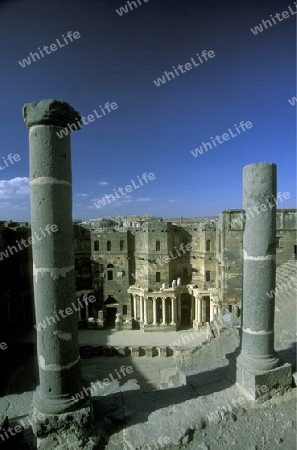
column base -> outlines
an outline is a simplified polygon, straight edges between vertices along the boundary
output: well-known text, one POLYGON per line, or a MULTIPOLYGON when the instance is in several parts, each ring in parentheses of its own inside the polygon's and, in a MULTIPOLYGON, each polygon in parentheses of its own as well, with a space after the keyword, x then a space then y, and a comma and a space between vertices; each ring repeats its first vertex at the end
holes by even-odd
POLYGON ((202 325, 202 322, 193 321, 193 328, 195 331, 199 331, 202 325))
POLYGON ((93 426, 93 417, 90 399, 84 407, 75 411, 64 414, 58 414, 52 415, 46 414, 42 414, 33 407, 31 414, 31 421, 33 433, 37 438, 37 450, 47 450, 50 448, 58 448, 70 450, 75 450, 78 448, 82 448, 90 450, 96 449, 100 441, 100 436, 93 426))
POLYGON ((263 371, 267 371, 279 367, 280 360, 276 352, 270 355, 265 356, 249 355, 242 352, 238 356, 237 360, 240 364, 248 370, 263 371))
POLYGON ((45 397, 40 390, 40 386, 38 386, 33 396, 33 405, 34 409, 40 413, 45 414, 53 415, 58 414, 66 414, 66 413, 78 410, 86 401, 86 396, 85 393, 83 398, 76 401, 70 395, 66 395, 63 397, 49 398, 51 397, 45 397))
POLYGON ((239 360, 234 357, 234 355, 226 355, 230 363, 230 369, 229 376, 245 393, 247 395, 255 401, 263 402, 277 395, 283 395, 285 391, 289 390, 292 385, 292 368, 291 364, 282 362, 279 366, 270 370, 262 371, 250 370, 241 364, 239 360))

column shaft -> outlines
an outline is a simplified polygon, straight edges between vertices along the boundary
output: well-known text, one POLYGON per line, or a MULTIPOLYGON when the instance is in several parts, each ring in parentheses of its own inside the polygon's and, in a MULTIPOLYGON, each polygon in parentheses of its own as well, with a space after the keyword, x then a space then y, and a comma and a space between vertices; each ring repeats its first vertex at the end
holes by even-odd
POLYGON ((191 320, 194 321, 195 321, 195 299, 192 295, 191 304, 191 320))
POLYGON ((162 325, 166 325, 166 298, 164 297, 162 297, 162 325))
POLYGON ((156 325, 157 323, 157 299, 155 298, 153 298, 153 324, 156 325))
POLYGON ((257 163, 243 167, 243 208, 245 212, 245 217, 243 237, 243 310, 241 354, 237 360, 248 369, 267 370, 278 367, 279 361, 274 351, 274 319, 275 299, 266 294, 275 289, 276 253, 276 208, 275 204, 276 192, 276 164, 264 163, 257 163))
POLYGON ((70 134, 61 138, 57 135, 69 123, 73 123, 80 118, 78 113, 66 103, 53 100, 44 100, 40 102, 25 105, 23 109, 24 120, 29 129, 30 200, 31 208, 31 222, 32 238, 39 234, 40 238, 32 241, 35 310, 37 324, 42 323, 47 326, 37 332, 37 347, 40 383, 33 397, 33 405, 37 411, 47 414, 58 414, 77 409, 81 404, 71 398, 82 390, 78 338, 73 239, 72 202, 72 188, 70 134), (50 233, 51 227, 55 225, 55 232, 50 233), (41 236, 41 230, 47 231, 41 236))
POLYGON ((206 321, 206 301, 203 297, 203 299, 201 299, 202 307, 202 320, 201 320, 204 324, 206 321))
POLYGON ((172 298, 171 299, 171 317, 172 315, 171 325, 175 325, 176 323, 176 298, 174 297, 172 298))
POLYGON ((142 324, 144 320, 143 307, 143 297, 141 296, 139 296, 140 308, 140 321, 142 324))
POLYGON ((134 308, 133 315, 134 319, 137 320, 137 300, 136 295, 133 295, 133 310, 134 308))
POLYGON ((202 322, 202 298, 198 297, 197 300, 197 312, 198 318, 197 322, 201 324, 202 322))
POLYGON ((198 296, 195 296, 194 299, 195 306, 194 311, 194 321, 197 322, 198 322, 198 296))
POLYGON ((212 322, 214 317, 214 306, 213 301, 214 300, 210 299, 210 322, 212 322))
POLYGON ((148 306, 147 301, 148 300, 146 296, 144 299, 144 324, 148 324, 148 309, 147 311, 148 306))

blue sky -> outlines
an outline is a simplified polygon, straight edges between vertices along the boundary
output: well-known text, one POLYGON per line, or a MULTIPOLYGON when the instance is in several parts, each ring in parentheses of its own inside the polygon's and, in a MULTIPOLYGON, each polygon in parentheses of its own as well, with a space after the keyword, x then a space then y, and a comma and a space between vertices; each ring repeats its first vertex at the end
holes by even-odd
POLYGON ((296 208, 296 105, 292 106, 287 100, 296 96, 296 15, 289 12, 289 17, 255 35, 249 30, 277 13, 297 9, 293 1, 260 1, 254 5, 242 0, 161 0, 138 1, 138 7, 120 16, 115 10, 128 4, 123 0, 10 1, 0 1, 1 118, 0 187, 0 220, 30 220, 28 144, 28 131, 23 122, 22 107, 25 103, 51 98, 66 101, 85 117, 107 102, 116 102, 119 108, 72 133, 73 199, 73 218, 85 220, 110 215, 149 214, 166 217, 218 215, 223 209, 242 208, 242 166, 255 162, 275 162, 278 167, 278 191, 290 192, 290 198, 278 207, 296 208), (227 133, 242 121, 251 121, 254 127, 195 157, 190 153, 212 137, 227 133), (214 57, 158 87, 152 82, 175 67, 197 59, 203 50, 216 52, 214 57), (60 40, 69 31, 80 33, 81 37, 23 68, 18 62, 35 52, 60 40), (93 202, 135 181, 145 173, 154 173, 155 179, 98 209, 93 202), (20 161, 4 165, 9 153, 20 155, 20 161))

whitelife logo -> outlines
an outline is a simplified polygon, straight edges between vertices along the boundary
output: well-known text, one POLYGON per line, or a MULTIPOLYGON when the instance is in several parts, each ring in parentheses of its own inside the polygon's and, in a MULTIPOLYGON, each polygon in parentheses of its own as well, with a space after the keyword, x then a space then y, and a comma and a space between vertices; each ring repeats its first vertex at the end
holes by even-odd
MULTIPOLYGON (((26 59, 25 57, 22 61, 18 61, 18 62, 22 68, 25 68, 27 64, 29 66, 31 63, 31 58, 33 63, 34 62, 36 61, 35 57, 37 57, 39 61, 41 54, 42 58, 45 57, 43 50, 46 54, 50 54, 58 49, 57 45, 54 43, 49 46, 44 45, 43 49, 38 48, 39 54, 30 52, 30 54, 26 59), (50 51, 47 49, 50 48, 50 51)), ((74 39, 78 39, 81 37, 79 32, 77 31, 76 30, 73 34, 71 30, 69 31, 66 36, 68 37, 66 38, 63 34, 62 37, 65 44, 61 44, 60 40, 57 37, 56 41, 59 47, 60 48, 64 47, 70 43, 67 40, 67 38, 68 38, 70 42, 73 42, 72 36, 74 39)))
POLYGON ((15 246, 8 246, 6 250, 0 252, 0 261, 2 261, 4 256, 4 258, 8 258, 10 255, 14 255, 14 253, 18 253, 18 251, 28 247, 33 244, 34 244, 36 240, 39 241, 46 237, 52 233, 58 231, 58 226, 54 224, 50 225, 48 223, 45 227, 45 231, 42 228, 40 228, 43 238, 38 235, 37 231, 32 232, 32 236, 27 239, 28 243, 29 244, 27 244, 25 239, 22 239, 20 243, 17 239, 15 242, 17 244, 18 248, 15 246), (44 234, 46 230, 48 234, 48 235, 44 234))
MULTIPOLYGON (((164 258, 161 257, 156 259, 154 264, 150 265, 147 270, 145 269, 139 271, 137 275, 138 275, 138 278, 146 278, 149 274, 149 272, 153 272, 158 271, 158 266, 163 266, 169 262, 178 258, 179 257, 183 256, 186 252, 187 251, 191 251, 192 247, 192 245, 191 244, 187 244, 181 243, 179 250, 175 245, 175 249, 178 256, 174 256, 171 250, 168 255, 163 257, 164 258), (181 256, 180 250, 183 252, 181 256)), ((131 275, 136 281, 137 278, 133 272, 131 275)))
MULTIPOLYGON (((231 128, 228 129, 230 135, 227 133, 225 133, 221 136, 217 135, 214 139, 211 135, 210 139, 211 139, 214 146, 217 147, 215 140, 220 144, 223 144, 224 142, 229 140, 231 135, 232 139, 242 133, 241 132, 237 126, 237 124, 233 124, 238 134, 233 134, 231 128)), ((213 148, 210 142, 202 142, 201 146, 195 149, 190 153, 195 157, 196 157, 200 154, 201 155, 209 150, 213 148)), ((247 122, 241 121, 239 125, 239 126, 245 133, 246 129, 249 129, 253 127, 253 126, 252 122, 248 121, 247 122)))
MULTIPOLYGON (((116 11, 118 15, 123 16, 124 13, 128 13, 129 12, 128 5, 131 11, 132 10, 135 8, 138 8, 138 4, 137 6, 136 1, 128 1, 126 5, 119 8, 119 10, 116 10, 116 11), (134 8, 132 8, 132 3, 134 6, 134 8)), ((137 0, 137 1, 140 7, 142 5, 141 0, 137 0)), ((149 1, 150 0, 143 0, 145 3, 149 1)))
POLYGON ((133 188, 135 190, 143 186, 143 184, 142 180, 144 180, 146 184, 150 181, 154 180, 155 178, 155 174, 153 173, 143 173, 141 179, 138 175, 137 177, 139 184, 139 185, 135 184, 134 180, 131 180, 131 186, 130 184, 125 186, 125 188, 120 187, 117 190, 113 188, 114 194, 106 194, 100 199, 96 201, 98 202, 93 203, 95 207, 99 209, 104 206, 106 205, 106 200, 110 203, 115 200, 123 197, 127 194, 126 193, 132 192, 133 188), (109 197, 112 197, 112 200, 109 199, 109 197), (121 197, 119 195, 120 192, 121 197), (126 192, 123 191, 125 190, 126 192))
POLYGON ((297 99, 295 96, 290 99, 288 99, 288 101, 291 105, 292 106, 296 105, 297 103, 297 99))
POLYGON ((237 226, 241 226, 246 220, 253 219, 255 215, 254 213, 255 211, 258 215, 262 213, 260 212, 264 212, 268 209, 268 205, 270 209, 271 209, 278 205, 278 199, 282 204, 283 200, 286 200, 290 198, 290 193, 286 191, 286 192, 282 193, 283 192, 278 192, 276 198, 273 195, 271 199, 266 197, 266 201, 267 205, 264 203, 258 206, 254 206, 253 209, 249 208, 248 208, 242 213, 241 213, 239 217, 231 220, 231 226, 233 227, 237 226))
MULTIPOLYGON (((54 316, 47 316, 44 321, 34 325, 37 331, 42 331, 40 330, 45 329, 52 324, 56 324, 60 319, 59 314, 61 318, 65 318, 69 316, 83 308, 90 303, 94 303, 96 301, 96 297, 92 295, 88 297, 86 293, 83 297, 83 300, 84 304, 78 297, 77 300, 79 307, 76 306, 74 302, 70 303, 72 304, 64 310, 60 309, 58 313, 54 313, 54 316)), ((64 333, 64 339, 68 340, 67 336, 71 334, 67 333, 64 333)), ((58 336, 58 332, 56 332, 57 334, 58 336)))
MULTIPOLYGON (((276 24, 283 21, 285 19, 289 18, 290 16, 288 12, 288 11, 284 11, 280 14, 276 13, 274 17, 271 14, 270 15, 271 20, 266 20, 262 19, 262 23, 249 30, 255 35, 264 31, 262 24, 264 25, 265 29, 267 29, 268 28, 267 23, 269 24, 269 28, 276 24), (277 18, 278 22, 277 23, 273 17, 277 18), (281 19, 280 15, 281 16, 283 17, 281 19)), ((288 6, 289 11, 290 11, 291 15, 293 15, 297 14, 297 11, 293 11, 291 7, 292 6, 288 6)), ((294 2, 295 7, 297 10, 296 2, 294 2)))
POLYGON ((172 66, 176 75, 171 71, 169 72, 165 71, 163 76, 159 78, 156 79, 158 80, 153 80, 153 83, 158 87, 165 84, 168 80, 169 82, 181 73, 186 73, 187 71, 192 70, 193 66, 196 67, 203 63, 204 62, 201 57, 201 55, 203 57, 205 61, 208 61, 208 58, 213 58, 216 56, 213 50, 208 51, 204 50, 200 56, 197 52, 197 56, 200 63, 198 62, 192 57, 191 59, 191 63, 189 62, 183 65, 179 64, 177 67, 173 66, 172 66), (179 74, 178 69, 180 72, 179 74))
POLYGON ((11 153, 5 158, 6 157, 2 157, 4 163, 4 167, 0 164, 0 171, 5 169, 7 167, 9 167, 8 160, 11 165, 13 165, 15 161, 16 162, 20 161, 21 158, 19 154, 16 154, 12 155, 11 153))
POLYGON ((91 387, 83 387, 83 390, 75 395, 76 396, 72 396, 72 399, 76 402, 77 402, 92 395, 92 390, 97 388, 102 389, 106 388, 112 382, 114 382, 121 379, 129 374, 133 373, 134 370, 132 366, 120 366, 122 367, 118 370, 120 371, 122 375, 121 376, 117 369, 115 369, 115 370, 117 378, 116 380, 110 372, 109 377, 109 378, 104 379, 103 382, 99 381, 95 382, 92 383, 91 387))
POLYGON ((60 139, 64 137, 64 136, 68 136, 69 132, 79 130, 81 127, 81 122, 85 125, 87 125, 95 120, 95 116, 98 118, 98 119, 106 115, 104 108, 110 113, 114 110, 118 109, 118 106, 116 102, 106 102, 104 106, 99 105, 100 108, 103 115, 99 115, 96 109, 93 110, 93 111, 95 115, 91 114, 90 113, 87 117, 81 116, 81 119, 77 118, 75 123, 70 124, 68 123, 66 127, 61 129, 61 131, 57 132, 56 133, 56 134, 60 139))

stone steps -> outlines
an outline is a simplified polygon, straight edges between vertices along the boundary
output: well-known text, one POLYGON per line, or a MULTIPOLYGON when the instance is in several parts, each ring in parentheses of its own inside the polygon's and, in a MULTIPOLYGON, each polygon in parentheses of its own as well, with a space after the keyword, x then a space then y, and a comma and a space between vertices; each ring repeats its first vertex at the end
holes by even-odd
POLYGON ((80 355, 82 359, 89 359, 93 357, 110 357, 114 356, 129 357, 146 357, 150 358, 159 357, 181 357, 180 353, 185 352, 181 349, 173 349, 168 346, 102 346, 80 346, 80 355))
POLYGON ((190 355, 183 357, 179 363, 179 367, 176 373, 168 378, 167 386, 163 386, 162 388, 173 388, 183 386, 190 384, 192 386, 201 386, 213 382, 217 382, 225 378, 228 364, 226 357, 226 353, 232 353, 239 344, 239 332, 234 328, 230 328, 224 330, 218 337, 206 342, 192 350, 190 355))
POLYGON ((278 267, 276 271, 276 287, 278 287, 275 296, 275 345, 279 348, 289 348, 296 339, 296 325, 297 301, 297 262, 293 261, 290 261, 278 267))
POLYGON ((294 261, 290 261, 278 267, 276 271, 276 285, 279 289, 278 290, 280 294, 280 291, 284 292, 288 295, 290 291, 294 292, 296 291, 297 277, 297 263, 294 261))

